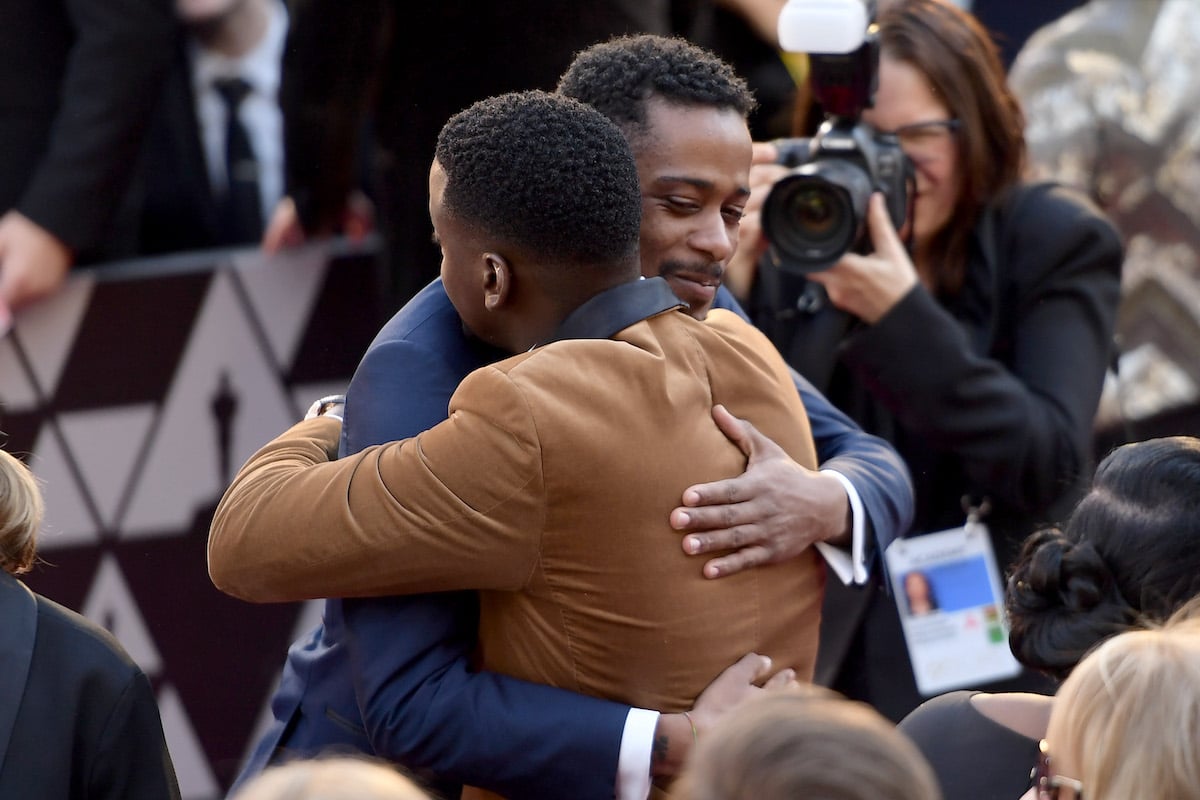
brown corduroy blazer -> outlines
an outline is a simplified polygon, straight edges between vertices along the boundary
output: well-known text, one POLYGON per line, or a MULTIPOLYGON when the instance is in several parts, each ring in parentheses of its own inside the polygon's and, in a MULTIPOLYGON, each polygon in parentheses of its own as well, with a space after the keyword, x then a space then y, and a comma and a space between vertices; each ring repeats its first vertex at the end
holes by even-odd
POLYGON ((450 402, 450 419, 422 435, 324 464, 337 447, 338 426, 322 417, 297 425, 252 456, 225 494, 214 518, 209 545, 210 572, 219 589, 256 601, 473 589, 481 591, 480 666, 515 676, 664 712, 688 709, 709 682, 748 651, 770 655, 776 668, 794 667, 802 680, 812 674, 825 573, 816 553, 718 580, 701 577, 703 558, 685 555, 667 517, 688 485, 740 475, 747 459, 713 422, 710 407, 720 402, 770 436, 801 464, 815 469, 816 461, 806 416, 784 362, 763 335, 731 313, 714 310, 703 324, 675 310, 634 323, 610 339, 562 340, 476 371, 466 378, 450 402))

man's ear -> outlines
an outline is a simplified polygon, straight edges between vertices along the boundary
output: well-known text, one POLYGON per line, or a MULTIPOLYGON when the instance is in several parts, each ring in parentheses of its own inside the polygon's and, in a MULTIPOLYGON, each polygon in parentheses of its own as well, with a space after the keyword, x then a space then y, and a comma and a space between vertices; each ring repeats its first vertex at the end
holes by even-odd
POLYGON ((514 277, 512 267, 505 257, 492 252, 485 252, 483 256, 485 264, 485 308, 490 311, 498 308, 511 301, 514 277))

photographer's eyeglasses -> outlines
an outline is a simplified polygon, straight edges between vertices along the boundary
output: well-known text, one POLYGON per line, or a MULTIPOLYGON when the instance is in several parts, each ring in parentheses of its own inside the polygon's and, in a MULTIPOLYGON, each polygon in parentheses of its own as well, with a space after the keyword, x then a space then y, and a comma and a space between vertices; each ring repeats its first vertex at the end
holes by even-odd
POLYGON ((1050 768, 1050 756, 1047 743, 1044 739, 1039 742, 1039 754, 1035 765, 1031 772, 1031 783, 1036 792, 1036 800, 1070 800, 1061 794, 1061 790, 1065 788, 1071 790, 1074 800, 1083 800, 1083 785, 1080 781, 1075 779, 1053 774, 1050 768))
POLYGON ((923 159, 940 155, 939 148, 942 147, 949 133, 957 132, 961 126, 960 120, 955 119, 925 121, 908 124, 890 131, 879 131, 879 133, 892 135, 896 137, 905 153, 911 159, 918 161, 923 159))

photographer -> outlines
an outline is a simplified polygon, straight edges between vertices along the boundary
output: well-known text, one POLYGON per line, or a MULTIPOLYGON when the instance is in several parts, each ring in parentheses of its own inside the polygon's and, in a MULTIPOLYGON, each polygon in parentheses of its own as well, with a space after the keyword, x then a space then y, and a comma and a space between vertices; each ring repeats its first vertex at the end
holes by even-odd
MULTIPOLYGON (((877 21, 880 51, 874 106, 862 112, 861 123, 878 132, 893 132, 914 169, 905 217, 895 226, 885 196, 875 193, 865 214, 868 233, 861 245, 820 271, 782 270, 759 224, 768 189, 790 170, 777 164, 773 145, 757 144, 752 196, 736 262, 726 282, 742 292, 755 323, 767 332, 791 363, 866 429, 891 441, 907 461, 915 482, 917 506, 912 536, 961 526, 968 506, 984 508, 996 561, 1003 572, 1023 537, 1037 524, 1064 516, 1090 469, 1090 429, 1109 359, 1119 291, 1122 250, 1114 229, 1086 200, 1055 185, 1021 183, 1024 152, 1021 108, 1010 92, 993 43, 975 18, 942 0, 901 0, 888 4, 877 21)), ((898 719, 921 702, 893 598, 875 586, 858 593, 829 583, 817 679, 898 719)), ((1004 686, 1037 687, 1029 674, 1004 686)))

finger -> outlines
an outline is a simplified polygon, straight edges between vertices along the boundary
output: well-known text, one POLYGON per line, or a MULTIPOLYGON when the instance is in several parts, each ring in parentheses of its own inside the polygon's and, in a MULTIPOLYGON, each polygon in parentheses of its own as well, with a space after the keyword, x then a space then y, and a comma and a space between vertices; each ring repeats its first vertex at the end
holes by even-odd
MULTIPOLYGON (((718 404, 711 409, 714 421, 726 436, 737 445, 752 463, 784 454, 782 450, 773 440, 763 434, 752 424, 733 415, 722 405, 718 404)), ((746 473, 739 476, 704 484, 699 484, 686 488, 682 496, 682 505, 689 507, 740 502, 739 498, 754 488, 746 473)))
POLYGON ((767 690, 779 690, 786 689, 797 683, 795 670, 791 668, 786 668, 779 671, 770 677, 762 687, 767 690))
POLYGON ((5 260, 3 271, 0 275, 0 291, 11 310, 15 311, 28 304, 53 292, 65 278, 65 271, 57 274, 53 269, 43 269, 18 254, 14 253, 5 260))
POLYGON ((827 287, 832 283, 838 280, 845 270, 852 269, 854 265, 854 259, 860 259, 864 257, 856 253, 846 252, 836 262, 821 270, 809 273, 804 277, 808 279, 827 287))
POLYGON ((760 212, 750 210, 745 212, 739 224, 738 246, 734 255, 727 264, 723 281, 727 285, 736 278, 731 274, 736 270, 753 278, 757 271, 759 262, 768 245, 762 234, 760 212))
POLYGON ((748 210, 743 216, 739 227, 737 247, 733 255, 726 264, 723 283, 735 297, 744 298, 749 297, 757 275, 759 260, 767 245, 762 236, 758 213, 748 210))
POLYGON ((770 657, 752 652, 742 657, 731 669, 744 678, 746 683, 755 683, 770 675, 773 661, 770 657))
POLYGON ((744 476, 702 484, 693 485, 685 490, 681 498, 682 506, 690 508, 712 505, 734 504, 740 502, 743 496, 740 488, 744 482, 744 476))
POLYGON ((885 257, 889 257, 898 252, 903 252, 903 246, 888 211, 885 199, 882 193, 876 192, 870 197, 868 213, 870 233, 873 246, 876 251, 885 257))
POLYGON ((752 172, 751 179, 751 193, 747 199, 742 211, 742 218, 740 222, 740 229, 744 229, 749 218, 753 217, 757 217, 761 219, 761 211, 766 199, 770 185, 765 184, 760 187, 755 181, 755 177, 752 172))
POLYGON ((726 556, 711 559, 703 567, 703 576, 712 579, 727 577, 762 564, 769 563, 771 556, 770 550, 763 546, 756 545, 743 548, 726 556))
POLYGON ((267 254, 273 254, 284 248, 294 246, 302 242, 303 235, 299 225, 295 204, 291 197, 285 195, 276 205, 263 236, 261 247, 267 254))
POLYGON ((343 230, 347 238, 354 242, 361 242, 370 231, 370 227, 366 220, 359 216, 355 215, 350 215, 345 218, 343 226, 343 230))
POLYGON ((273 219, 269 224, 264 234, 261 246, 262 250, 269 255, 277 253, 283 246, 285 226, 278 219, 273 219))
POLYGON ((711 414, 717 425, 730 440, 737 444, 744 454, 750 455, 752 444, 747 434, 747 428, 749 424, 734 416, 723 404, 717 404, 712 407, 711 414))
MULTIPOLYGON (((730 551, 755 545, 763 545, 763 540, 752 525, 732 525, 723 527, 718 524, 710 524, 707 528, 701 525, 707 520, 689 509, 690 522, 693 526, 692 531, 681 541, 684 551, 692 555, 723 551, 730 551)), ((762 515, 752 512, 746 515, 752 520, 762 515)), ((716 509, 718 515, 725 514, 724 507, 716 509)), ((707 519, 715 519, 712 514, 707 519)))
POLYGON ((0 244, 0 297, 11 304, 11 291, 10 284, 13 280, 12 275, 12 270, 8 268, 7 262, 4 256, 4 249, 2 244, 0 244))
POLYGON ((846 253, 833 265, 827 269, 805 275, 808 279, 823 286, 831 301, 844 292, 846 286, 852 283, 857 275, 867 267, 867 256, 854 253, 846 253))
POLYGON ((343 219, 343 229, 346 235, 353 241, 359 241, 373 231, 375 223, 373 203, 361 192, 356 190, 350 195, 343 219))
POLYGON ((788 174, 789 170, 784 166, 773 164, 757 164, 752 166, 749 173, 749 183, 751 191, 751 200, 758 198, 757 202, 760 207, 766 196, 775 183, 788 174))
MULTIPOLYGON (((714 535, 724 531, 727 535, 720 541, 704 542, 705 546, 692 552, 707 552, 717 549, 727 549, 741 546, 753 540, 749 531, 731 533, 736 527, 761 518, 761 513, 753 508, 742 509, 742 505, 751 505, 749 500, 739 501, 730 497, 731 489, 720 495, 706 495, 698 497, 699 502, 708 504, 675 508, 671 513, 669 521, 673 529, 682 532, 693 532, 714 535)), ((730 479, 731 486, 735 486, 739 479, 730 479)))
MULTIPOLYGON (((754 434, 758 433, 749 423, 736 417, 722 405, 718 404, 712 407, 712 416, 719 429, 749 457, 753 454, 755 443, 754 434)), ((685 489, 682 499, 683 506, 692 506, 704 504, 736 502, 737 479, 726 479, 710 483, 694 485, 685 489)))
POLYGON ((752 145, 752 164, 769 164, 778 161, 778 150, 774 144, 770 142, 754 142, 752 145))
POLYGON ((735 416, 722 404, 713 405, 712 414, 714 420, 725 435, 739 447, 745 455, 753 459, 760 455, 764 455, 777 447, 771 439, 763 434, 750 422, 735 416))
POLYGON ((806 279, 823 286, 828 287, 830 280, 829 269, 817 272, 810 272, 804 276, 806 279))

